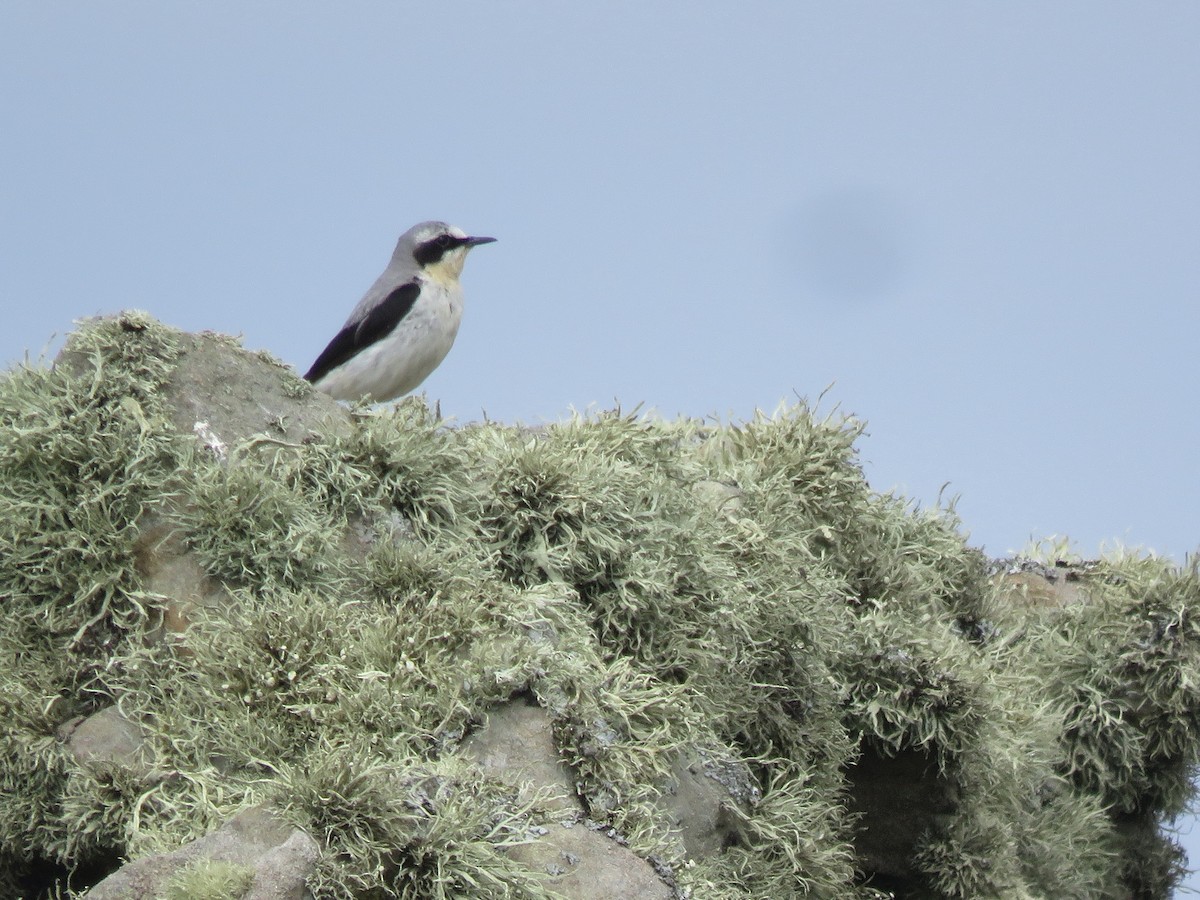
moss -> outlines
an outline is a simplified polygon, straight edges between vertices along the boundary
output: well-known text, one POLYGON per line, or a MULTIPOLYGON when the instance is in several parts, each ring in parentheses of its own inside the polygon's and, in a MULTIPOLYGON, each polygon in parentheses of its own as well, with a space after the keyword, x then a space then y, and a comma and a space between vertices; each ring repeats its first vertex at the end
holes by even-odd
POLYGON ((537 877, 513 864, 503 853, 504 848, 530 841, 531 808, 503 786, 490 783, 459 767, 453 758, 429 765, 413 757, 387 764, 374 755, 346 748, 318 748, 279 774, 275 799, 291 819, 321 840, 326 851, 309 886, 317 896, 383 896, 404 898, 545 897, 537 877))
MULTIPOLYGON (((635 851, 670 867, 695 897, 873 896, 871 857, 850 798, 859 763, 929 758, 947 802, 919 825, 895 885, 924 896, 1165 896, 1179 876, 1177 849, 1159 826, 1187 804, 1200 727, 1200 571, 1127 555, 1079 570, 1088 602, 1065 607, 1018 607, 1002 599, 951 509, 925 509, 870 490, 854 454, 861 423, 795 406, 737 424, 663 420, 616 410, 532 430, 487 423, 453 430, 413 397, 385 412, 352 411, 350 425, 294 443, 252 437, 217 457, 172 432, 162 396, 179 343, 170 331, 135 313, 81 330, 55 370, 18 369, 0 381, 0 796, 1 884, 14 883, 41 859, 78 869, 100 854, 143 856, 200 836, 249 803, 270 799, 322 843, 316 897, 542 896, 545 886, 504 852, 531 837, 547 811, 464 764, 456 748, 491 703, 530 693, 552 714, 557 747, 573 769, 588 815, 620 830, 635 851), (681 753, 706 745, 725 748, 753 771, 762 802, 741 812, 739 844, 689 866, 662 813, 661 796, 681 753), (151 516, 211 579, 218 601, 190 611, 187 630, 162 637, 162 597, 146 591, 138 539, 151 516), (56 735, 63 722, 115 702, 144 729, 151 766, 145 771, 75 763, 56 735)), ((216 896, 237 896, 239 873, 195 870, 185 877, 216 896)))
POLYGON ((135 604, 113 602, 128 595, 134 586, 132 549, 139 513, 156 500, 174 465, 175 439, 167 433, 155 392, 169 372, 173 343, 164 328, 132 315, 74 335, 64 352, 68 361, 53 370, 19 369, 5 378, 0 398, 0 482, 0 575, 7 595, 6 617, 26 627, 25 639, 40 641, 48 634, 69 639, 67 647, 101 646, 123 628, 135 626, 141 611, 135 604))
POLYGON ((839 790, 817 771, 781 765, 765 785, 763 802, 744 823, 744 842, 684 873, 683 880, 699 897, 712 898, 807 896, 819 898, 885 897, 872 889, 855 884, 855 858, 844 837, 847 831, 846 809, 829 801, 839 790))
POLYGON ((254 872, 252 868, 228 861, 202 860, 194 863, 176 873, 169 881, 164 896, 164 900, 239 900, 247 894, 253 882, 254 872))
POLYGON ((193 458, 186 466, 191 482, 183 487, 189 500, 176 516, 186 540, 211 575, 230 584, 278 594, 319 585, 334 574, 337 564, 332 545, 337 525, 322 508, 308 502, 303 492, 274 478, 269 468, 250 458, 238 466, 203 465, 193 458))

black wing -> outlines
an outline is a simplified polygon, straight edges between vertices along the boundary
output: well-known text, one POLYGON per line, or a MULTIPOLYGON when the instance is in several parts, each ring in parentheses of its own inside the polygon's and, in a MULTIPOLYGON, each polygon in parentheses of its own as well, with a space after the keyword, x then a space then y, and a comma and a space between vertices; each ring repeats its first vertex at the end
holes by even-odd
POLYGON ((420 286, 415 282, 409 282, 395 289, 359 322, 347 325, 339 332, 322 352, 304 377, 309 382, 316 382, 366 348, 389 335, 412 308, 419 294, 420 286))

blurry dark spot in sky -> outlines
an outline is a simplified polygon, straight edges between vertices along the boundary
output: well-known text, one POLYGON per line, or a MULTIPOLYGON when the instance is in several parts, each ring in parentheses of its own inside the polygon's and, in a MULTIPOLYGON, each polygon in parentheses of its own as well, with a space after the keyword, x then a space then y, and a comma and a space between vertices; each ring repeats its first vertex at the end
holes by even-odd
POLYGON ((803 200, 792 220, 786 252, 805 287, 805 295, 813 300, 850 301, 864 304, 883 301, 903 283, 911 261, 911 215, 902 203, 880 189, 848 186, 823 190, 803 200))

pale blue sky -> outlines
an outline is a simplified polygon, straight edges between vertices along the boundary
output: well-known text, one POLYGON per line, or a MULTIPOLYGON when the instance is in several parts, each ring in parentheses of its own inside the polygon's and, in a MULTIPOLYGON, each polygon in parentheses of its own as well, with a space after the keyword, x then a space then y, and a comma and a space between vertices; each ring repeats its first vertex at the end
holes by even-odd
POLYGON ((138 306, 179 327, 235 332, 304 371, 384 265, 400 232, 421 219, 440 218, 500 240, 473 253, 464 277, 468 310, 456 347, 424 389, 457 419, 555 420, 574 407, 644 404, 665 414, 744 416, 800 394, 860 415, 870 424, 860 449, 871 482, 932 504, 945 483, 976 543, 1001 556, 1037 538, 1065 533, 1089 556, 1105 542, 1144 546, 1179 560, 1200 547, 1200 424, 1196 404, 1200 354, 1200 3, 1168 2, 715 3, 146 3, 7 3, 0 10, 0 291, 5 311, 0 363, 35 353, 79 316, 138 306))

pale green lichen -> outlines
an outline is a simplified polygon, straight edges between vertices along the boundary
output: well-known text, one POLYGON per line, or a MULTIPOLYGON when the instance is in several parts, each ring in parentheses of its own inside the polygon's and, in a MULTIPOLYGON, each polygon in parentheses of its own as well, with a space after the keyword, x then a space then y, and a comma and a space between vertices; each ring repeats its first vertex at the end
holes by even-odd
POLYGON ((1178 878, 1178 853, 1157 825, 1186 806, 1200 735, 1200 572, 1148 557, 1116 557, 1082 574, 1090 602, 1064 607, 1019 607, 1000 599, 981 554, 967 546, 953 510, 927 510, 870 490, 854 457, 859 423, 794 406, 738 424, 673 421, 614 411, 531 430, 491 423, 449 429, 417 398, 380 413, 355 410, 348 430, 260 453, 253 438, 219 458, 172 432, 160 397, 177 345, 169 329, 131 313, 78 332, 56 370, 18 369, 0 381, 0 828, 0 889, 17 891, 31 868, 53 860, 67 871, 100 859, 154 853, 209 832, 243 806, 269 799, 323 847, 313 887, 318 897, 541 897, 543 880, 512 862, 504 848, 527 840, 545 811, 462 762, 457 744, 492 704, 524 692, 546 707, 591 816, 617 828, 637 852, 663 860, 695 897, 872 896, 859 877, 849 796, 859 755, 926 754, 953 805, 914 838, 913 875, 928 896, 1164 897, 1178 878), (763 799, 741 814, 740 844, 688 866, 658 803, 678 753, 703 745, 746 761, 763 799), (189 629, 164 641, 138 566, 140 526, 148 514, 167 524, 224 595, 221 603, 191 611, 189 629), (62 722, 115 703, 145 730, 150 767, 142 774, 75 762, 55 735, 62 722))
POLYGON ((227 861, 205 859, 197 861, 179 871, 168 881, 162 900, 241 900, 249 890, 254 880, 254 870, 250 867, 227 861))

